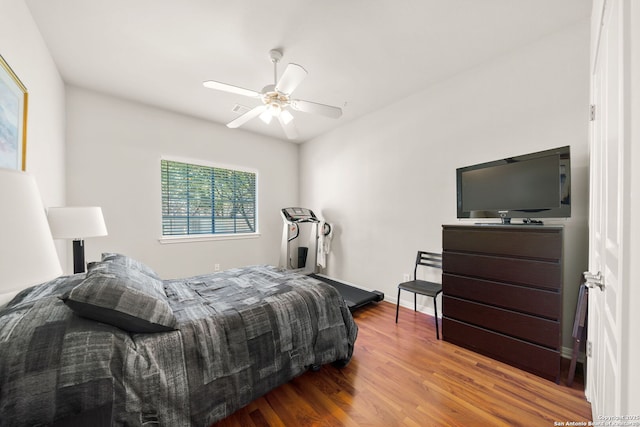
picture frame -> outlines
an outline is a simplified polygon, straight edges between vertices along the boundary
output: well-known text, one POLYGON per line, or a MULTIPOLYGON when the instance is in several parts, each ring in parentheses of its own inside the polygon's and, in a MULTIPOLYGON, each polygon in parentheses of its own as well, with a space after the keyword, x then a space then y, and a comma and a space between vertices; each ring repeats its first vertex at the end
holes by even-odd
POLYGON ((25 86, 2 56, 0 54, 0 168, 26 170, 26 146, 28 99, 28 92, 25 86))

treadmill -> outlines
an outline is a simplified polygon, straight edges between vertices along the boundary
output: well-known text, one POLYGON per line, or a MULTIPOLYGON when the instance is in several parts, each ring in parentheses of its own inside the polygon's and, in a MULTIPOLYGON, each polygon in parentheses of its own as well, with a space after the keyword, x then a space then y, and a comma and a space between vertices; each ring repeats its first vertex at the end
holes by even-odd
POLYGON ((384 293, 377 291, 370 291, 361 288, 318 273, 317 268, 317 246, 321 231, 327 235, 330 231, 330 225, 325 223, 323 230, 319 230, 320 221, 311 209, 296 207, 281 208, 281 215, 284 223, 279 266, 281 268, 298 271, 332 286, 342 295, 348 307, 351 312, 373 302, 381 302, 384 298, 384 293), (302 243, 301 235, 304 228, 308 230, 308 246, 297 246, 297 262, 294 266, 294 260, 292 252, 292 243, 302 243))

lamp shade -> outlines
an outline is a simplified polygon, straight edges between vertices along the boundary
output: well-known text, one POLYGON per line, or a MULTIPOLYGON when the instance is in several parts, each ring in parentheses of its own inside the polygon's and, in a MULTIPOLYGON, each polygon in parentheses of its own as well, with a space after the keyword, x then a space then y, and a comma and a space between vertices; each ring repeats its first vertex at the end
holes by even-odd
POLYGON ((25 172, 7 169, 0 169, 0 199, 2 203, 0 210, 0 223, 2 227, 0 238, 0 306, 9 299, 5 296, 9 293, 15 293, 24 288, 50 280, 62 274, 62 270, 54 244, 36 182, 33 176, 25 172))
POLYGON ((48 218, 53 238, 58 239, 82 239, 92 237, 104 236, 108 235, 101 207, 52 207, 48 209, 48 218))

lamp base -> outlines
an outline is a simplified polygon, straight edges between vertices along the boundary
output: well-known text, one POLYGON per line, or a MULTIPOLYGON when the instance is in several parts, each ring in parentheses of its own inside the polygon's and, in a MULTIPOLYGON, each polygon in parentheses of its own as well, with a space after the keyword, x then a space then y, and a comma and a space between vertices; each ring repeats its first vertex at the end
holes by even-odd
POLYGON ((85 272, 85 268, 84 245, 84 240, 73 240, 73 256, 74 270, 74 274, 81 273, 85 272))

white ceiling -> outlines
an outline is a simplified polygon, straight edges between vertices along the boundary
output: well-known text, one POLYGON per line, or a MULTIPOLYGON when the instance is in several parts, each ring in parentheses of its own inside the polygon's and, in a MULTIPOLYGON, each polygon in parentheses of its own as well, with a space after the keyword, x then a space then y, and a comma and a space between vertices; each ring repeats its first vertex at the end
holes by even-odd
MULTIPOLYGON (((343 107, 343 116, 338 120, 294 111, 300 142, 306 141, 462 71, 589 17, 591 0, 136 0, 87 1, 83 0, 25 0, 66 83, 224 124, 238 116, 231 110, 234 105, 257 106, 261 101, 203 88, 202 81, 215 80, 259 91, 266 85, 273 83, 273 68, 267 53, 273 48, 281 48, 284 53, 279 72, 290 62, 302 65, 309 73, 294 93, 295 98, 343 107)), ((257 133, 286 139, 276 120, 268 125, 254 118, 241 128, 257 133)))

